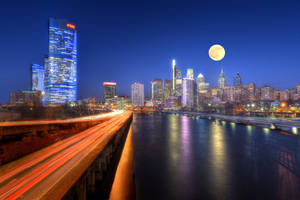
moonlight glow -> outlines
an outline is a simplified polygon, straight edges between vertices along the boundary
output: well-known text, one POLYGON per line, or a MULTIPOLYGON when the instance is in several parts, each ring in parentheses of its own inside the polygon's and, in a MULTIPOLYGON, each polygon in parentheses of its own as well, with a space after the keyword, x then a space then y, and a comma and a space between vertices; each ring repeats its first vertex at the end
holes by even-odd
POLYGON ((225 49, 220 45, 216 44, 212 46, 211 46, 208 53, 210 58, 215 61, 219 61, 223 59, 225 55, 225 49))

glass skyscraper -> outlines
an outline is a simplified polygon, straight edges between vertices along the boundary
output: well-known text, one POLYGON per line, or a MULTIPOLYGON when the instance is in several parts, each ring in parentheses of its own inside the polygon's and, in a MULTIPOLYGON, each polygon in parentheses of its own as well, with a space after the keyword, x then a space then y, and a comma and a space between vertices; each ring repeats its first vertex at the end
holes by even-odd
POLYGON ((104 91, 104 98, 105 100, 114 98, 116 95, 116 84, 117 86, 116 82, 105 82, 103 83, 104 91))
POLYGON ((76 26, 72 23, 67 20, 62 20, 50 18, 49 21, 49 52, 48 57, 45 61, 45 79, 44 83, 45 89, 45 93, 44 100, 46 104, 72 102, 77 100, 77 35, 76 26))
POLYGON ((44 67, 37 64, 32 64, 31 67, 31 90, 34 91, 41 91, 43 95, 44 93, 44 74, 45 70, 44 67))

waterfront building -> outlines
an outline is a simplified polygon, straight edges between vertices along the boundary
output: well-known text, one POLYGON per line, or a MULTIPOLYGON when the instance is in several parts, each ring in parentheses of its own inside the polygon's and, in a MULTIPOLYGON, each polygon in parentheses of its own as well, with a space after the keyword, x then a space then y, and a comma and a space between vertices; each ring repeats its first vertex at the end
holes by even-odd
POLYGON ((163 101, 163 81, 160 79, 153 79, 155 80, 151 82, 151 98, 152 100, 161 101, 159 102, 163 101))
POLYGON ((135 106, 141 107, 144 106, 144 85, 139 83, 134 83, 131 87, 131 93, 132 105, 135 106))
POLYGON ((173 89, 172 93, 175 94, 176 86, 176 62, 174 58, 172 61, 172 91, 173 89))
POLYGON ((242 82, 241 77, 239 73, 237 73, 234 79, 234 86, 237 87, 242 86, 242 82))
POLYGON ((41 91, 43 95, 44 91, 44 74, 45 70, 44 67, 37 64, 32 64, 31 67, 31 90, 34 91, 41 91))
POLYGON ((176 78, 175 87, 175 96, 179 96, 178 97, 182 96, 182 73, 181 69, 176 69, 175 80, 176 78))
POLYGON ((273 101, 274 99, 274 88, 273 88, 269 86, 264 86, 266 87, 261 88, 261 100, 264 101, 273 101))
POLYGON ((117 95, 116 92, 116 87, 117 83, 115 82, 105 82, 103 83, 104 91, 104 100, 107 101, 108 99, 112 99, 113 98, 117 95))
POLYGON ((166 103, 167 101, 172 95, 172 81, 170 80, 165 80, 164 83, 164 88, 163 92, 164 90, 163 94, 164 100, 166 103))
POLYGON ((42 104, 42 91, 24 91, 18 90, 18 91, 10 93, 10 104, 14 106, 22 106, 26 105, 31 106, 41 106, 42 104))
POLYGON ((250 102, 254 102, 255 100, 255 91, 256 87, 255 89, 255 83, 250 83, 245 86, 245 87, 248 91, 249 96, 249 100, 250 102))
POLYGON ((62 20, 50 18, 49 23, 49 50, 48 57, 45 61, 45 79, 44 83, 45 91, 45 97, 44 99, 47 104, 58 103, 73 102, 77 100, 77 35, 76 26, 72 23, 67 20, 62 20))
POLYGON ((196 101, 199 106, 202 103, 207 103, 209 99, 210 95, 209 90, 209 83, 206 83, 205 80, 204 76, 200 73, 197 78, 196 83, 196 93, 195 93, 197 96, 196 101))
POLYGON ((236 100, 236 94, 235 87, 233 86, 225 86, 224 89, 224 101, 231 102, 235 102, 236 100))
POLYGON ((187 78, 194 79, 194 72, 192 68, 188 68, 190 69, 187 69, 187 78))
POLYGON ((184 78, 183 80, 182 97, 182 105, 183 107, 192 108, 194 104, 194 79, 188 78, 184 78))
POLYGON ((226 84, 226 79, 222 68, 220 75, 219 74, 218 84, 218 88, 223 89, 225 88, 226 84))

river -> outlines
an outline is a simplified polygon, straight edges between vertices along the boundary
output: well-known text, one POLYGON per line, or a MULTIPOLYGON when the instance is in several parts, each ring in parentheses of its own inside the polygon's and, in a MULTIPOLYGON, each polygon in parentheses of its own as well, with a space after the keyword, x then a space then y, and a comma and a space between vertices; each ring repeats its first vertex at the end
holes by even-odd
POLYGON ((160 199, 166 200, 171 199, 179 200, 202 199, 206 200, 217 199, 239 200, 244 199, 282 199, 300 200, 300 135, 288 135, 283 132, 252 126, 247 126, 223 121, 203 119, 184 115, 161 113, 150 113, 145 115, 134 114, 133 127, 134 165, 137 200, 160 199))

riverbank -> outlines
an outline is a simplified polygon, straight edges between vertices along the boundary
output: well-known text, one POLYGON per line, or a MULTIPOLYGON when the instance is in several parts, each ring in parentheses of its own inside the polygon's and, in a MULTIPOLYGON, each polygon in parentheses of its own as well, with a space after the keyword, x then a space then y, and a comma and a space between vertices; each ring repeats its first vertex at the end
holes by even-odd
POLYGON ((164 113, 178 114, 182 114, 189 115, 189 116, 203 118, 213 120, 219 120, 240 124, 257 126, 265 128, 273 129, 286 132, 297 136, 300 130, 300 118, 287 118, 289 119, 281 118, 270 118, 258 117, 236 116, 224 115, 208 113, 186 112, 188 111, 168 111, 164 113))

